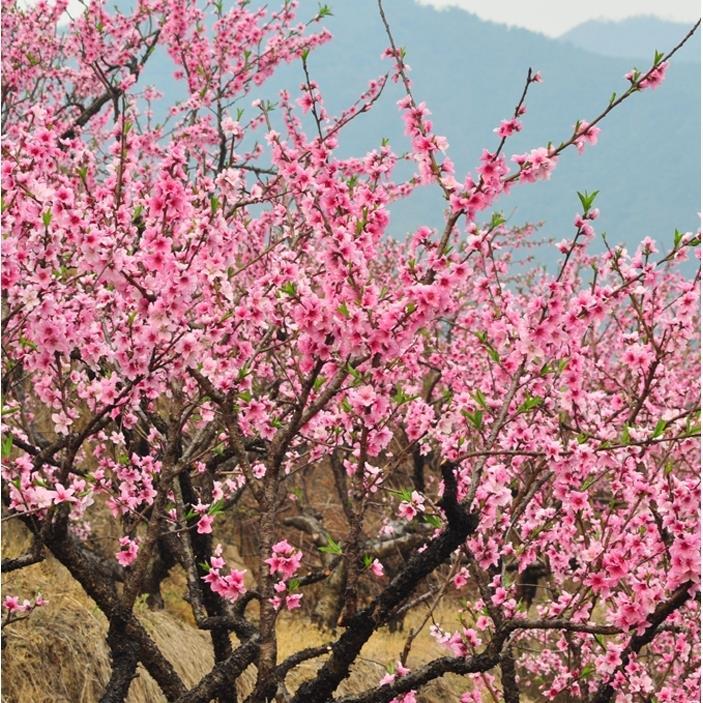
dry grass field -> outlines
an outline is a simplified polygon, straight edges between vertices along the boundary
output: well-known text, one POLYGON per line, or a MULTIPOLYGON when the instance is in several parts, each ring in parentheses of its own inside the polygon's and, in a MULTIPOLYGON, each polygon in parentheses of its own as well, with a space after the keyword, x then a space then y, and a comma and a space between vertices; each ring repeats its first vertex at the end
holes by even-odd
MULTIPOLYGON (((2 652, 3 674, 2 703, 96 703, 110 674, 109 652, 105 641, 107 622, 98 609, 61 565, 50 557, 44 561, 3 578, 3 592, 29 597, 38 590, 49 600, 48 605, 33 612, 28 620, 10 624, 5 630, 5 645, 2 652)), ((192 625, 188 605, 183 599, 186 579, 175 568, 163 588, 165 609, 152 611, 144 604, 138 607, 138 616, 187 685, 195 683, 212 665, 209 636, 192 625)), ((340 689, 344 694, 369 688, 384 675, 386 666, 395 662, 403 648, 409 629, 423 618, 426 611, 420 606, 405 618, 403 630, 392 632, 386 629, 376 634, 364 648, 361 660, 340 689)), ((311 623, 305 616, 285 613, 279 621, 279 647, 281 659, 301 648, 323 644, 333 637, 311 623)), ((417 700, 426 703, 454 702, 467 687, 467 681, 458 676, 446 676, 424 690, 417 700)), ((130 689, 128 703, 160 703, 165 700, 155 683, 141 668, 130 689)), ((425 629, 414 644, 409 661, 410 666, 447 653, 430 638, 425 629)), ((3 545, 6 558, 20 553, 29 542, 22 529, 12 525, 4 530, 3 545)), ((299 681, 310 676, 319 662, 310 661, 291 671, 286 683, 293 690, 299 681)), ((453 608, 446 606, 435 613, 438 620, 447 625, 456 621, 453 608)), ((246 671, 240 682, 241 692, 246 694, 255 676, 254 669, 246 671)))

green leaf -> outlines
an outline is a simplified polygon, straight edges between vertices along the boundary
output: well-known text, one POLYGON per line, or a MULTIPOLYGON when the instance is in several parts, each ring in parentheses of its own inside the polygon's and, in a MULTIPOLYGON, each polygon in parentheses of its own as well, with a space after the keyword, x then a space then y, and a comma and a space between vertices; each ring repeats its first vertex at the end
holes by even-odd
POLYGON ((21 337, 19 341, 20 345, 24 348, 27 348, 32 350, 36 350, 37 349, 37 345, 33 341, 28 339, 24 337, 21 337))
POLYGON ((212 516, 217 515, 223 512, 224 508, 224 500, 220 500, 213 503, 208 510, 208 514, 212 516))
POLYGON ((13 438, 10 434, 2 439, 0 446, 1 451, 0 454, 3 459, 9 457, 11 453, 13 446, 13 438))
POLYGON ((659 51, 655 50, 654 54, 654 58, 653 62, 654 66, 658 66, 661 62, 664 57, 664 53, 659 51))
POLYGON ((505 218, 501 212, 494 212, 492 215, 490 225, 491 230, 495 229, 506 222, 505 218))
POLYGON ((591 676, 595 671, 595 665, 589 663, 582 669, 581 674, 581 678, 587 678, 591 676))
POLYGON ((281 286, 281 291, 289 296, 293 296, 297 295, 297 287, 295 283, 291 281, 287 282, 281 286))
POLYGON ((539 407, 543 404, 543 398, 536 396, 529 396, 520 406, 518 409, 518 413, 525 413, 539 407))
POLYGON ((387 489, 390 493, 399 497, 402 502, 412 502, 412 491, 408 489, 399 489, 401 490, 387 489))
POLYGON ((392 397, 393 402, 399 405, 401 405, 414 400, 417 396, 412 395, 408 395, 399 385, 392 397))
POLYGON ((654 432, 651 439, 655 439, 663 434, 667 426, 667 422, 663 419, 660 419, 657 423, 655 427, 654 432))
POLYGON ((475 392, 473 397, 480 406, 485 409, 489 409, 488 408, 485 396, 481 390, 478 388, 475 392))
POLYGON ((577 194, 582 205, 584 214, 588 213, 592 206, 599 192, 600 191, 595 191, 589 194, 587 190, 583 193, 578 192, 577 194))
POLYGON ((598 479, 593 477, 584 480, 580 486, 579 490, 583 492, 583 491, 587 491, 591 486, 595 484, 598 479))
POLYGON ((348 307, 345 302, 343 302, 338 306, 337 310, 342 316, 348 319, 349 319, 350 315, 350 313, 348 307))
POLYGON ((342 555, 343 553, 341 543, 338 543, 329 535, 327 545, 317 548, 320 552, 338 555, 342 555))
POLYGON ((238 398, 248 403, 249 402, 253 399, 253 396, 251 392, 247 390, 244 390, 238 394, 238 398))
POLYGON ((429 525, 436 529, 442 528, 442 522, 441 518, 437 515, 427 515, 427 513, 424 517, 424 522, 429 525))
POLYGON ((348 399, 344 398, 341 402, 341 406, 344 412, 349 413, 352 411, 352 407, 348 399))
POLYGON ((210 565, 205 562, 201 562, 198 564, 201 569, 207 573, 209 573, 211 569, 210 565))
POLYGON ((323 386, 326 380, 327 379, 323 376, 317 376, 314 381, 313 384, 313 388, 316 392, 317 391, 323 386))
POLYGON ((484 346, 489 356, 495 363, 499 363, 500 357, 498 353, 492 345, 488 340, 487 333, 484 331, 479 331, 474 333, 477 338, 484 346))
POLYGON ((364 375, 360 372, 351 364, 347 364, 345 368, 348 373, 356 380, 362 380, 364 375))
POLYGON ((298 590, 300 586, 300 580, 296 578, 291 578, 287 583, 289 593, 290 592, 294 592, 298 590))
POLYGON ((479 410, 472 412, 466 410, 462 410, 462 415, 468 419, 470 423, 475 429, 480 431, 482 427, 483 423, 483 412, 479 410))
POLYGON ((210 205, 211 215, 214 215, 216 213, 220 206, 220 202, 217 196, 213 195, 210 199, 210 205))
POLYGON ((631 440, 630 431, 629 425, 625 424, 621 432, 620 437, 620 444, 630 444, 631 440))
POLYGON ((558 359, 551 362, 548 362, 543 365, 540 371, 540 376, 545 376, 551 373, 556 375, 560 375, 565 369, 569 362, 568 358, 563 359, 558 359))
POLYGON ((366 554, 362 556, 363 565, 364 563, 364 568, 368 569, 373 562, 373 558, 370 554, 366 554))
POLYGON ((326 4, 324 5, 319 5, 317 19, 322 19, 329 16, 333 15, 331 8, 326 4))
POLYGON ((50 225, 53 216, 50 210, 48 210, 42 214, 42 220, 45 227, 47 227, 50 225))

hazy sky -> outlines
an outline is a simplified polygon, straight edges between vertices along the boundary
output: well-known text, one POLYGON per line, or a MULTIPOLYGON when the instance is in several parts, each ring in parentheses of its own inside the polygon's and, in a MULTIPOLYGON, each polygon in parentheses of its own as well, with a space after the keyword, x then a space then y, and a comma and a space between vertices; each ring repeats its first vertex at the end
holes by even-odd
POLYGON ((664 19, 682 22, 695 22, 701 15, 701 6, 699 0, 669 0, 665 2, 658 0, 588 0, 587 2, 570 0, 418 0, 422 4, 429 4, 439 8, 451 6, 461 7, 484 19, 522 27, 552 36, 558 36, 580 23, 590 19, 608 19, 615 20, 638 15, 653 15, 664 19))
MULTIPOLYGON (((638 15, 653 15, 663 19, 681 22, 695 22, 701 15, 701 5, 699 0, 668 0, 665 4, 660 0, 556 0, 414 0, 422 4, 431 5, 437 8, 453 6, 464 8, 484 19, 525 28, 554 37, 559 36, 573 27, 589 19, 607 19, 616 20, 638 15)), ((75 17, 84 10, 79 0, 69 0, 69 12, 75 17)), ((354 2, 358 0, 333 0, 331 4, 334 8, 334 2, 354 2)), ((31 4, 37 0, 20 0, 21 3, 31 4)), ((272 7, 278 3, 271 2, 272 7)))

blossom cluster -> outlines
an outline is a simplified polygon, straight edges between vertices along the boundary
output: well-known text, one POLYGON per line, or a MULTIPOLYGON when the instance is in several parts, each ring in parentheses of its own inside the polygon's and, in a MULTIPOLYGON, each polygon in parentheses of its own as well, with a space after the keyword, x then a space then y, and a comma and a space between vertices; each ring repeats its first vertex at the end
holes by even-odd
MULTIPOLYGON (((698 279, 687 274, 701 233, 676 231, 672 243, 646 236, 632 251, 613 243, 597 254, 590 247, 599 225, 595 194, 581 193, 572 231, 559 234, 557 269, 519 268, 535 246, 533 227, 510 227, 494 208, 511 188, 553 178, 563 151, 597 144, 603 119, 579 120, 564 143, 504 154, 512 136, 523 129, 524 102, 495 130, 500 144, 483 150, 473 170, 456 175, 446 139, 436 133, 427 104, 415 99, 403 52, 390 48, 393 65, 337 117, 327 111, 319 85, 310 78, 272 104, 256 92, 280 64, 301 60, 330 37, 314 20, 297 23, 292 2, 275 12, 258 6, 147 0, 127 15, 112 14, 97 1, 64 31, 55 31, 65 2, 7 9, 2 28, 17 40, 3 46, 9 121, 3 145, 3 370, 5 379, 2 476, 10 514, 49 536, 47 550, 66 537, 92 554, 91 527, 110 515, 122 536, 107 552, 129 595, 162 548, 188 569, 191 603, 197 602, 198 574, 215 594, 232 603, 249 593, 259 599, 261 641, 272 646, 279 612, 320 606, 303 596, 305 566, 338 601, 332 625, 352 622, 367 595, 379 609, 405 581, 392 578, 453 532, 457 512, 471 516, 469 534, 436 571, 459 615, 432 627, 434 638, 456 660, 477 656, 512 623, 511 649, 520 678, 533 680, 545 699, 591 697, 605 681, 620 699, 686 703, 699 693, 699 474, 698 279), (382 144, 354 158, 342 151, 345 126, 394 88, 408 144, 382 144), (424 226, 397 238, 390 214, 419 187, 437 187, 447 203, 443 230, 424 226), (149 106, 165 98, 143 82, 139 67, 156 49, 165 52, 187 97, 169 107, 167 124, 154 123, 149 106), (214 538, 247 518, 257 549, 251 563, 228 567, 214 538), (663 606, 671 609, 642 657, 629 652, 663 606)), ((498 688, 497 673, 469 673, 463 701, 478 701, 498 688)), ((648 74, 630 74, 630 94, 662 82, 667 64, 659 62, 648 74)), ((379 684, 398 685, 410 672, 402 663, 379 684)), ((18 613, 26 606, 10 595, 5 610, 18 613)), ((412 689, 395 701, 416 700, 412 689)))

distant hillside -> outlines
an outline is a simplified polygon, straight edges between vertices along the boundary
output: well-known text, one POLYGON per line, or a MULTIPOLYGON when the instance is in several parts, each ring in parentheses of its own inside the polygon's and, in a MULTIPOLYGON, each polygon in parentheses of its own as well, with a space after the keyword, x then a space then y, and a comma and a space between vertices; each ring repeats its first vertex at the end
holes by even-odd
MULTIPOLYGON (((508 142, 508 155, 569 137, 576 120, 591 119, 606 106, 612 92, 625 89, 624 73, 632 67, 632 58, 604 57, 529 31, 486 22, 460 9, 437 10, 406 0, 385 0, 384 5, 398 43, 406 48, 417 99, 426 101, 432 112, 436 131, 448 137, 458 174, 478 165, 482 147, 494 148, 498 141, 492 130, 511 113, 518 98, 529 66, 541 70, 545 82, 530 89, 523 131, 508 142)), ((550 181, 517 187, 499 204, 512 223, 544 221, 543 234, 560 239, 571 234, 573 218, 578 206, 576 191, 600 189, 598 202, 602 215, 597 224, 608 232, 609 238, 633 246, 645 236, 669 243, 674 229, 689 230, 698 227, 700 180, 700 85, 698 64, 674 60, 662 87, 633 96, 604 120, 599 144, 579 156, 574 151, 564 154, 550 181)), ((387 43, 374 0, 329 0, 334 14, 324 21, 335 39, 309 56, 310 74, 319 82, 329 110, 335 114, 352 103, 372 79, 389 69, 380 56, 387 43)), ((363 115, 346 128, 340 141, 345 155, 358 155, 377 147, 385 136, 398 152, 408 148, 396 102, 403 95, 399 86, 390 84, 370 114, 363 115)), ((391 234, 399 238, 423 224, 442 226, 443 203, 434 188, 427 187, 392 211, 391 234)), ((241 103, 249 115, 253 97, 276 98, 278 87, 297 90, 304 75, 298 63, 282 68, 261 94, 251 95, 241 103)), ((171 99, 180 91, 165 56, 155 56, 142 80, 168 87, 171 99)), ((300 17, 313 17, 318 6, 317 0, 301 0, 300 17)), ((675 43, 653 41, 648 55, 675 43)))
MULTIPOLYGON (((606 56, 651 60, 654 48, 661 51, 676 44, 687 32, 690 28, 688 24, 664 21, 655 17, 641 16, 629 18, 621 21, 592 20, 579 25, 564 34, 561 38, 577 47, 606 56)), ((678 53, 679 60, 699 62, 701 49, 700 33, 678 53)))

